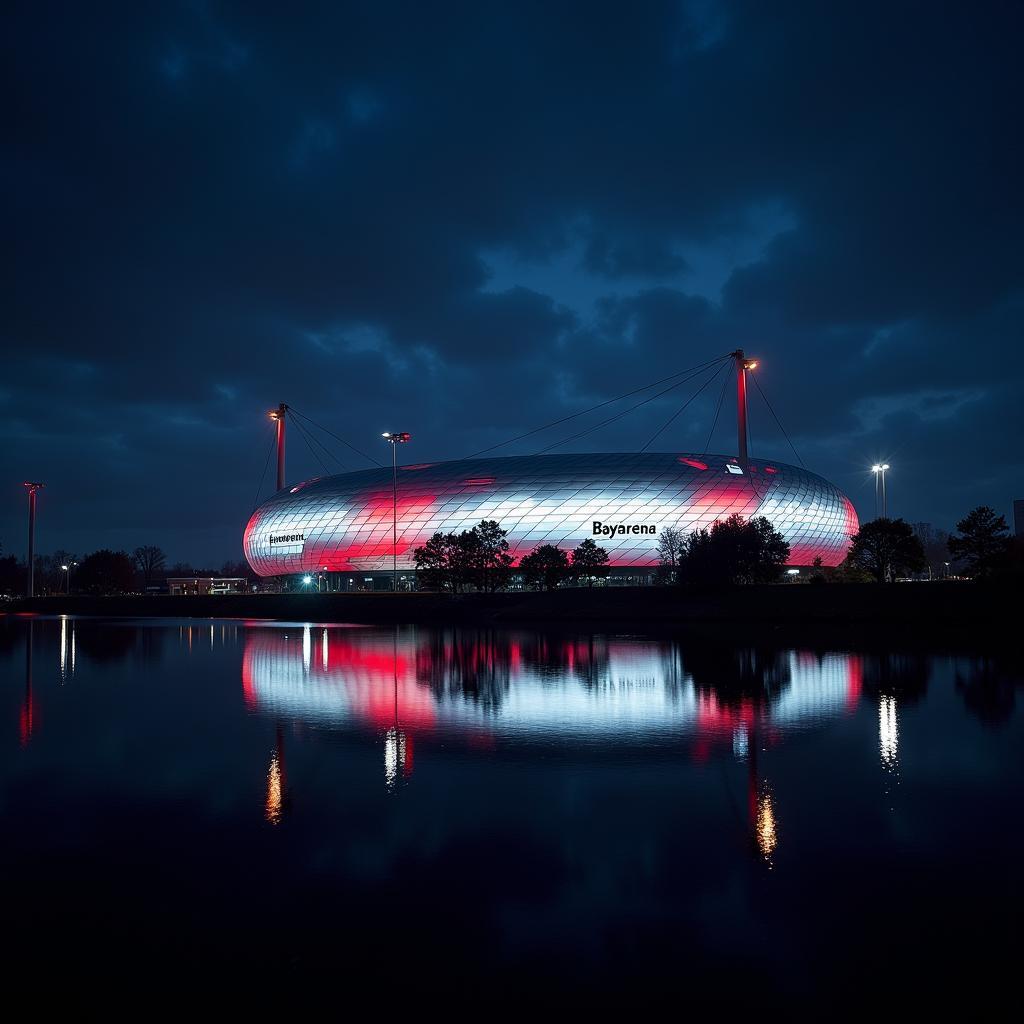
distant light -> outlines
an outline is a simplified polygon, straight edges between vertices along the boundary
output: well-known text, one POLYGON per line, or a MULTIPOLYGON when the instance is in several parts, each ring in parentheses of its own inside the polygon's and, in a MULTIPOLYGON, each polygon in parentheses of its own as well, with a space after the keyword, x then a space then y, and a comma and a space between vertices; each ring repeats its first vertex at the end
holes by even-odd
POLYGON ((312 581, 312 577, 308 575, 307 575, 303 577, 303 583, 307 585, 311 583, 312 581))
POLYGON ((881 465, 877 464, 876 464, 872 466, 872 472, 878 473, 882 468, 881 465))
POLYGON ((752 370, 757 368, 758 364, 758 360, 747 360, 744 364, 744 368, 748 370, 752 370))
POLYGON ((61 569, 64 571, 67 571, 69 567, 68 565, 61 565, 61 569))
POLYGON ((788 575, 798 575, 800 572, 800 570, 796 568, 791 568, 786 571, 788 575))
POLYGON ((731 464, 727 464, 726 468, 729 473, 735 475, 743 475, 742 469, 737 465, 731 464))

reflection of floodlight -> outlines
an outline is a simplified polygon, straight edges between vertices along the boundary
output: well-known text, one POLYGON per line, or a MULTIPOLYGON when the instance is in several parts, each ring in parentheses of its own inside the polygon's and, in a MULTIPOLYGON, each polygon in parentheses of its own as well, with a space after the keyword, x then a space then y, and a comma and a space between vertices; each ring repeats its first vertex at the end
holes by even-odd
POLYGON ((393 568, 392 589, 397 593, 398 586, 397 559, 397 445, 403 443, 408 443, 411 438, 411 433, 403 431, 395 432, 382 432, 382 437, 392 445, 393 459, 393 568))

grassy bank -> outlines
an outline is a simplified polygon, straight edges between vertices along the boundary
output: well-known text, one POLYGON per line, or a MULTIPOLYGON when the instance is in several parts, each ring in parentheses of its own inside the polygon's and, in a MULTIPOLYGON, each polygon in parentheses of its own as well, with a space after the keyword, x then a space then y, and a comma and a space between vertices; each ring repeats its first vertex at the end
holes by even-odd
POLYGON ((10 614, 64 614, 114 617, 245 618, 378 624, 481 625, 560 625, 608 630, 689 629, 728 633, 738 640, 751 633, 780 632, 795 639, 807 635, 855 639, 884 634, 926 639, 961 638, 995 642, 1017 639, 1013 630, 1020 618, 1021 589, 958 583, 888 585, 807 585, 753 586, 695 592, 671 588, 606 588, 561 590, 550 593, 515 593, 452 595, 411 593, 327 594, 90 597, 71 595, 12 602, 3 609, 10 614))

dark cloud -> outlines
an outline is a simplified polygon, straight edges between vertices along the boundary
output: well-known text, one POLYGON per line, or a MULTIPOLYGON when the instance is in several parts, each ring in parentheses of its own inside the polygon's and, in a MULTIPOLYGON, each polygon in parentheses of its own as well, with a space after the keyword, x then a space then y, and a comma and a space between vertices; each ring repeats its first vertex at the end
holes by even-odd
MULTIPOLYGON (((457 456, 740 345, 763 356, 760 379, 805 459, 871 512, 863 465, 889 459, 896 511, 944 525, 981 500, 1005 508, 1021 484, 1021 370, 1015 357, 1024 311, 1020 135, 1019 4, 943 8, 922 4, 751 5, 694 1, 650 4, 344 5, 288 8, 247 4, 19 6, 4 19, 6 292, 0 329, 4 349, 1 543, 10 551, 22 546, 21 478, 46 478, 42 545, 78 548, 156 540, 177 556, 213 561, 235 555, 265 455, 265 409, 284 398, 363 447, 389 426, 412 429, 417 459, 457 456)), ((681 389, 574 446, 596 448, 640 446, 683 402, 681 389)), ((669 447, 703 447, 717 405, 716 382, 658 440, 669 447)), ((766 408, 753 406, 754 446, 783 458, 789 449, 766 408)), ((294 475, 323 471, 298 436, 291 446, 294 475)), ((727 411, 713 446, 731 445, 727 411)))

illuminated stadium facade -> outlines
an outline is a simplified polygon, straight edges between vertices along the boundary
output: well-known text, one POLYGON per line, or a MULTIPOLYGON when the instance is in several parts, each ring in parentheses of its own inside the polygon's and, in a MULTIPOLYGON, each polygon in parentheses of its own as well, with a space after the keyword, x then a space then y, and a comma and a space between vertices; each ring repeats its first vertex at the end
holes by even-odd
POLYGON ((260 576, 321 573, 377 573, 391 570, 393 556, 400 571, 414 568, 414 551, 437 532, 461 532, 485 520, 496 520, 505 531, 516 561, 541 544, 555 544, 569 551, 588 537, 604 547, 614 569, 650 569, 658 564, 657 539, 668 526, 691 532, 734 514, 766 517, 791 545, 790 564, 837 566, 844 558, 859 521, 850 500, 828 481, 801 468, 771 461, 673 453, 619 453, 500 457, 399 466, 397 470, 397 542, 393 542, 393 480, 391 467, 317 478, 282 489, 255 511, 244 532, 244 554, 260 576))

